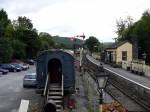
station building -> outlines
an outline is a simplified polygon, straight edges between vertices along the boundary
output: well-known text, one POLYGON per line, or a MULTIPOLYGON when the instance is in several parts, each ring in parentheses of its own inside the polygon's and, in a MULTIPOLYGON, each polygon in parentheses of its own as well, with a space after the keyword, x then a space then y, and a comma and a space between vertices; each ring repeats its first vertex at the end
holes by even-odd
POLYGON ((124 61, 131 62, 133 59, 133 47, 132 43, 131 43, 128 41, 124 41, 120 42, 117 42, 113 44, 109 47, 105 49, 105 57, 104 61, 107 62, 119 64, 121 64, 123 60, 124 61))

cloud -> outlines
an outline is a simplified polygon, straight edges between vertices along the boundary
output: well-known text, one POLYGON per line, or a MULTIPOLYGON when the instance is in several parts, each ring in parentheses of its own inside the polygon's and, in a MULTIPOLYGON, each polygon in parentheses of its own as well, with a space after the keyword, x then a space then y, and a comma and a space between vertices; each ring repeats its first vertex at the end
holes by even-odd
POLYGON ((150 7, 150 1, 148 0, 1 0, 0 8, 1 7, 2 7, 7 11, 9 16, 11 19, 15 19, 19 16, 26 16, 31 19, 34 24, 35 28, 38 30, 44 32, 42 31, 48 32, 52 35, 69 36, 73 36, 78 34, 82 34, 84 32, 87 37, 93 35, 100 39, 98 40, 109 41, 114 41, 111 39, 117 36, 115 33, 116 27, 116 20, 120 18, 120 17, 125 18, 130 15, 136 21, 140 18, 142 14, 145 10, 146 9, 150 7))
POLYGON ((53 35, 57 35, 69 37, 75 36, 75 31, 77 34, 78 30, 80 29, 75 26, 67 25, 63 24, 65 25, 61 25, 53 27, 41 29, 41 31, 45 31, 51 33, 49 34, 53 33, 53 35))
MULTIPOLYGON (((57 1, 59 0, 1 0, 0 3, 1 1, 0 7, 8 9, 11 13, 13 13, 17 15, 20 15, 29 13, 33 13, 37 12, 43 8, 44 7, 52 5, 59 2, 57 1)), ((60 0, 64 2, 65 1, 67 0, 60 0)))

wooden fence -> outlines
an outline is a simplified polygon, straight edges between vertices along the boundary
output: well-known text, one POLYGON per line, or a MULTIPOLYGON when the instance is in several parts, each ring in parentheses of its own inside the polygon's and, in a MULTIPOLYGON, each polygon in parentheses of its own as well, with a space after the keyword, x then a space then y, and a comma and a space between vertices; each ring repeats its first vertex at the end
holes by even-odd
POLYGON ((138 74, 142 74, 146 76, 150 77, 150 66, 144 64, 146 63, 142 61, 134 61, 132 62, 122 61, 122 68, 129 71, 130 69, 130 71, 138 74))

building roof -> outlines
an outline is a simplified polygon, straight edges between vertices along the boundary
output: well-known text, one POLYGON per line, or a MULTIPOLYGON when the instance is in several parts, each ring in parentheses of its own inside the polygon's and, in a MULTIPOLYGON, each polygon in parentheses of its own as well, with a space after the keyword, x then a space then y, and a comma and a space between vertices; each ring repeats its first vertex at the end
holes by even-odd
POLYGON ((114 43, 107 48, 105 49, 115 49, 128 42, 129 43, 131 42, 128 41, 120 41, 122 42, 118 42, 114 43))

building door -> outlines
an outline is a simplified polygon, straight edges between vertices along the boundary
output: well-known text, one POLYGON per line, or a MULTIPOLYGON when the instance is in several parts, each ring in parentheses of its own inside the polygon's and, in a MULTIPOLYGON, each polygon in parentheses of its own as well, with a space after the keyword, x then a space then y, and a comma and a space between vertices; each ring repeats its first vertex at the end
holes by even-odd
POLYGON ((54 59, 56 58, 52 59, 51 59, 48 64, 48 72, 50 76, 49 75, 50 81, 50 83, 60 83, 61 85, 62 71, 62 65, 59 59, 54 59))
POLYGON ((113 54, 110 50, 109 55, 109 62, 112 62, 113 60, 113 54))

